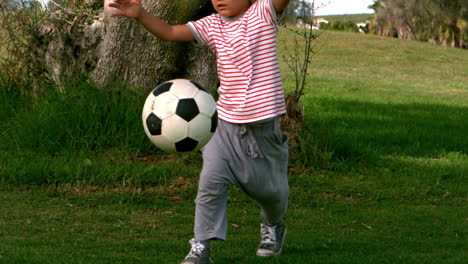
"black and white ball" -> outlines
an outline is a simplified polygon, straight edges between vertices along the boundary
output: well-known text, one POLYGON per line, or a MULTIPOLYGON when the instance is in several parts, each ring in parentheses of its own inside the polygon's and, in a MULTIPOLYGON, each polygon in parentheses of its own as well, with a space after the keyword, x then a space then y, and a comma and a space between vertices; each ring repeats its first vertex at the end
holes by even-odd
POLYGON ((151 142, 159 148, 170 153, 196 151, 203 147, 212 138, 217 126, 217 115, 216 104, 212 96, 199 85, 192 81, 184 79, 175 79, 161 84, 157 87, 148 95, 143 108, 142 116, 144 129, 151 142))

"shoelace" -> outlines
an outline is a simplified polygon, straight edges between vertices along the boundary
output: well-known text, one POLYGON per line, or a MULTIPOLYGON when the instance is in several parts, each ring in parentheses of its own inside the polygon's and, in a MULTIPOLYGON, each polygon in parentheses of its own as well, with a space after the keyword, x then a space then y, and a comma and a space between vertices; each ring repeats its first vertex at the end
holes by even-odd
POLYGON ((274 228, 267 225, 262 225, 262 244, 275 244, 276 240, 276 235, 274 231, 274 228))
POLYGON ((193 239, 191 241, 190 239, 191 246, 192 244, 191 249, 188 255, 188 257, 192 256, 196 257, 200 256, 202 252, 205 248, 205 247, 202 243, 198 242, 193 239))

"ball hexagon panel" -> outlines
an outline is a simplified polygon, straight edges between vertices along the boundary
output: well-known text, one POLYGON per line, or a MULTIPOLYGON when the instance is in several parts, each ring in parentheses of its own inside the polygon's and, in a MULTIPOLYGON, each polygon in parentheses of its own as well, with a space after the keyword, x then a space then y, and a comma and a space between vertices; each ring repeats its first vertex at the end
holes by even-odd
POLYGON ((196 149, 199 142, 191 138, 188 137, 184 139, 175 143, 175 147, 177 152, 185 152, 192 151, 196 149))
POLYGON ((171 93, 164 93, 154 98, 152 106, 152 112, 162 119, 164 119, 174 114, 175 114, 176 109, 179 102, 179 100, 171 93))
POLYGON ((204 87, 201 86, 201 85, 194 81, 190 80, 188 80, 200 90, 207 92, 204 87))
POLYGON ((151 142, 157 146, 164 151, 169 152, 176 152, 175 145, 173 142, 163 135, 158 135, 160 136, 154 136, 150 137, 151 142))
POLYGON ((146 118, 146 123, 148 130, 149 133, 153 136, 161 135, 162 121, 160 118, 153 113, 149 113, 151 114, 146 118))
POLYGON ((211 117, 214 113, 216 110, 216 104, 212 96, 208 93, 200 90, 195 96, 194 98, 196 102, 199 107, 200 112, 206 114, 206 115, 211 117))
POLYGON ((187 137, 188 135, 188 122, 176 115, 172 115, 172 116, 162 120, 162 135, 163 135, 169 140, 174 143, 179 141, 187 137))
POLYGON ((175 114, 182 118, 186 121, 189 122, 198 115, 199 115, 200 112, 196 102, 193 98, 188 98, 184 99, 179 99, 175 113, 175 114))
POLYGON ((198 93, 199 89, 195 86, 189 80, 181 79, 178 79, 171 81, 175 84, 171 86, 170 92, 172 93, 177 97, 180 99, 187 98, 192 98, 198 93))
POLYGON ((211 138, 212 134, 210 131, 211 127, 211 118, 205 115, 201 114, 200 114, 191 121, 188 125, 188 134, 192 138, 202 143, 203 144, 207 143, 210 138, 211 138))

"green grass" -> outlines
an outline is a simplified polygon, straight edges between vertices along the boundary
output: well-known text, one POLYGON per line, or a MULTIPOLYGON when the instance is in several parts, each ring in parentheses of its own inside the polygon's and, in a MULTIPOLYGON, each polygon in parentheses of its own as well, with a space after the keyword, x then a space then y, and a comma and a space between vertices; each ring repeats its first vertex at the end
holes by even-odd
POLYGON ((320 16, 318 17, 322 17, 328 20, 329 21, 351 21, 355 23, 366 22, 364 21, 371 20, 373 16, 373 14, 347 14, 345 15, 334 15, 320 16))
MULTIPOLYGON (((263 260, 254 255, 258 241, 259 211, 256 204, 236 188, 231 188, 228 207, 229 241, 214 243, 213 258, 218 263, 466 263, 467 224, 468 126, 468 57, 466 51, 435 46, 425 43, 349 33, 326 31, 317 41, 308 88, 303 98, 307 130, 300 133, 302 149, 291 161, 290 178, 291 196, 287 219, 289 231, 283 256, 263 260)), ((188 251, 188 240, 192 237, 194 204, 201 161, 200 154, 167 155, 155 150, 146 139, 141 125, 140 113, 146 92, 129 92, 119 88, 112 92, 105 92, 85 83, 69 86, 65 95, 51 90, 46 97, 35 99, 2 87, 0 100, 0 263, 177 263, 188 251)), ((293 85, 291 73, 282 65, 285 84, 288 89, 293 85)), ((281 38, 289 41, 294 37, 282 30, 281 38)))

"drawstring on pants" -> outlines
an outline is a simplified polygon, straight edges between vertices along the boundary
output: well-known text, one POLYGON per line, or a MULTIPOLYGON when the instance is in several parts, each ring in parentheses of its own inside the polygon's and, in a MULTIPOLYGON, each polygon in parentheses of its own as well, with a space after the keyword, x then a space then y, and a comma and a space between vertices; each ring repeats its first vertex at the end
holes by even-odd
POLYGON ((253 133, 248 133, 248 125, 244 124, 240 125, 240 133, 239 133, 241 138, 245 138, 247 147, 247 154, 250 158, 254 159, 259 158, 263 158, 264 156, 255 138, 252 134, 253 133))

